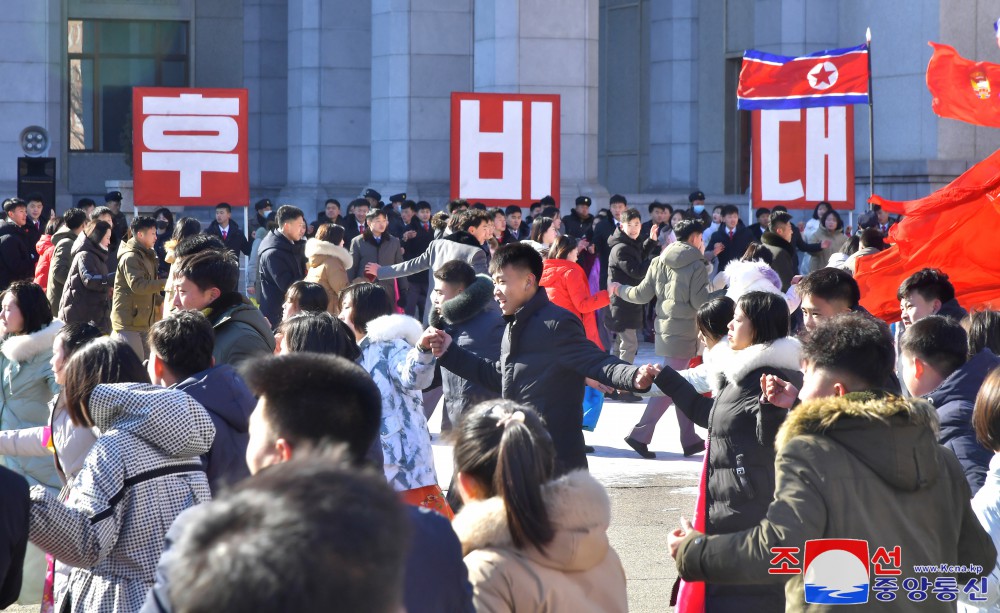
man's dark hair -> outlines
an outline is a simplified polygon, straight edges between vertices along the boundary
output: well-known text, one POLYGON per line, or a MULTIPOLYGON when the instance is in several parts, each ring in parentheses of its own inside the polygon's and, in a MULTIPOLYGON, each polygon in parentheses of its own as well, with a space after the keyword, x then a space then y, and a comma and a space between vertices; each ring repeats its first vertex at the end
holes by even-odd
POLYGON ((544 263, 540 254, 531 246, 523 243, 509 243, 498 248, 491 261, 489 270, 491 274, 497 274, 505 268, 511 267, 525 271, 534 275, 536 284, 540 281, 544 267, 544 263))
POLYGON ((797 286, 797 290, 800 296, 808 295, 817 297, 828 302, 839 302, 854 310, 858 306, 860 299, 860 290, 858 284, 850 274, 840 269, 834 268, 823 268, 803 277, 797 286))
POLYGON ((860 235, 860 243, 861 247, 870 248, 875 248, 879 250, 884 250, 887 246, 884 241, 884 236, 878 228, 867 228, 862 231, 860 235))
POLYGON ((24 280, 14 282, 4 291, 0 295, 0 301, 7 295, 12 295, 23 317, 23 326, 20 334, 32 334, 49 325, 53 320, 50 304, 46 296, 46 292, 37 284, 31 281, 24 280))
POLYGON ((371 204, 367 199, 363 198, 358 198, 353 200, 349 204, 349 209, 353 210, 359 207, 371 208, 371 204))
POLYGON ((552 195, 545 195, 539 202, 539 204, 544 207, 547 206, 557 206, 557 203, 555 199, 552 195))
POLYGON ((195 234, 182 239, 177 244, 175 248, 175 262, 184 257, 190 256, 204 251, 213 250, 221 251, 226 249, 224 244, 219 236, 206 234, 195 234))
POLYGON ((5 213, 9 213, 19 208, 26 208, 27 204, 24 200, 15 197, 13 198, 9 198, 3 201, 3 209, 5 213))
POLYGON ((422 210, 433 210, 429 202, 421 200, 416 203, 414 211, 418 212, 422 210))
POLYGON ((484 222, 492 224, 493 218, 487 211, 471 208, 462 213, 459 223, 461 230, 467 231, 479 228, 484 222))
POLYGON ((288 205, 282 205, 277 211, 276 218, 277 224, 280 229, 284 224, 300 218, 304 218, 304 214, 302 210, 294 206, 288 205))
POLYGON ((449 215, 454 214, 457 210, 462 209, 468 209, 469 205, 467 201, 463 199, 456 199, 458 200, 453 200, 448 203, 447 208, 449 215))
POLYGON ((63 224, 70 230, 75 231, 84 225, 87 220, 86 212, 79 208, 70 208, 63 215, 63 224))
POLYGON ((353 334, 343 323, 328 312, 302 312, 280 323, 278 333, 282 335, 281 343, 284 350, 290 352, 311 352, 339 356, 353 362, 361 355, 353 334))
POLYGON ((610 197, 609 201, 609 205, 613 205, 617 203, 625 204, 627 207, 627 200, 624 195, 619 194, 615 194, 610 197))
POLYGON ((388 219, 385 210, 378 208, 371 208, 365 216, 365 220, 369 223, 380 217, 388 219))
POLYGON ((517 205, 508 205, 505 210, 505 215, 509 216, 516 213, 521 213, 523 216, 523 211, 521 207, 517 205))
POLYGON ((202 291, 217 287, 223 294, 236 291, 239 278, 239 266, 233 253, 225 250, 206 250, 184 258, 178 274, 179 277, 188 279, 202 291))
POLYGON ((777 205, 772 208, 772 212, 788 212, 788 210, 786 206, 782 205, 777 205))
POLYGON ((44 196, 39 192, 32 192, 27 195, 25 199, 26 203, 35 202, 40 202, 44 204, 44 196))
POLYGON ((776 232, 778 227, 784 224, 792 224, 792 218, 790 214, 785 211, 780 211, 776 209, 770 214, 768 228, 772 232, 776 232))
POLYGON ((218 203, 215 207, 215 210, 223 209, 230 213, 232 212, 232 208, 230 204, 225 202, 220 202, 222 203, 218 203))
POLYGON ((495 220, 499 216, 505 217, 504 209, 497 207, 492 208, 488 208, 487 212, 491 220, 495 220))
POLYGON ((721 212, 723 216, 727 216, 733 214, 739 215, 739 208, 734 205, 728 204, 723 206, 721 212))
POLYGON ((549 206, 542 209, 542 216, 549 217, 555 219, 559 217, 560 212, 558 208, 554 206, 549 206))
POLYGON ((704 231, 702 224, 697 219, 683 219, 674 226, 674 231, 676 239, 681 242, 687 241, 691 236, 697 233, 699 234, 704 231))
POLYGON ((283 613, 287 611, 358 611, 392 613, 401 609, 406 554, 409 547, 409 524, 403 504, 381 476, 370 470, 360 471, 328 453, 308 455, 275 465, 240 484, 219 499, 193 509, 176 542, 166 572, 169 582, 169 599, 177 613, 214 613, 218 611, 254 611, 258 613, 283 613))
POLYGON ((170 316, 153 324, 148 333, 148 342, 150 350, 160 358, 178 380, 182 381, 195 374, 211 368, 213 356, 215 337, 212 325, 204 315, 195 311, 178 311, 170 316))
POLYGON ((541 202, 534 202, 530 205, 529 209, 529 213, 533 215, 534 215, 536 210, 540 210, 543 206, 541 202))
POLYGON ((342 207, 341 206, 340 201, 334 198, 328 198, 324 203, 324 208, 331 203, 337 205, 338 208, 342 207))
POLYGON ((943 304, 955 298, 955 290, 947 274, 938 269, 924 268, 906 278, 898 290, 897 297, 900 300, 907 298, 910 294, 915 292, 928 301, 939 300, 943 304))
POLYGON ((156 229, 156 222, 155 218, 147 216, 136 216, 132 221, 130 225, 132 236, 134 237, 141 231, 149 229, 156 229))
POLYGON ((416 203, 411 200, 405 200, 401 206, 401 210, 409 210, 415 213, 417 209, 416 208, 416 203))
POLYGON ((85 197, 78 200, 77 204, 77 208, 81 210, 92 206, 96 206, 96 202, 90 198, 85 197))
POLYGON ((472 266, 465 262, 460 260, 452 260, 444 264, 437 270, 433 274, 434 278, 449 284, 466 289, 475 281, 476 275, 475 271, 472 266))
POLYGON ((782 296, 769 292, 759 291, 751 291, 738 298, 737 305, 751 323, 754 331, 752 341, 752 345, 769 343, 787 336, 789 327, 789 316, 787 304, 782 296))
POLYGON ((264 415, 275 437, 285 439, 294 447, 315 447, 343 443, 347 445, 353 462, 361 463, 378 435, 381 423, 382 401, 378 387, 366 371, 353 362, 338 356, 304 352, 257 358, 245 362, 241 369, 245 381, 254 395, 265 400, 264 415))
POLYGON ((627 208, 622 214, 620 219, 621 223, 627 223, 632 220, 637 219, 641 220, 641 214, 639 210, 635 208, 627 208))
POLYGON ((906 327, 900 342, 900 351, 920 359, 929 365, 942 377, 948 377, 966 362, 968 355, 968 337, 964 329, 949 318, 938 316, 929 316, 906 327))
POLYGON ((802 336, 802 356, 812 367, 833 373, 837 377, 845 379, 850 391, 859 391, 885 389, 889 383, 895 366, 895 356, 893 335, 885 323, 863 313, 843 313, 820 321, 816 327, 802 336))
POLYGON ((90 221, 96 221, 103 215, 108 215, 114 217, 114 213, 109 207, 105 206, 97 206, 90 214, 90 221))
POLYGON ((669 205, 667 205, 658 201, 654 201, 648 205, 648 213, 652 213, 653 211, 658 209, 663 210, 667 210, 669 205))
POLYGON ((771 209, 764 207, 760 207, 755 210, 755 218, 765 215, 770 216, 771 212, 771 209))
POLYGON ((476 202, 472 204, 470 208, 485 211, 487 210, 485 203, 481 202, 476 202))

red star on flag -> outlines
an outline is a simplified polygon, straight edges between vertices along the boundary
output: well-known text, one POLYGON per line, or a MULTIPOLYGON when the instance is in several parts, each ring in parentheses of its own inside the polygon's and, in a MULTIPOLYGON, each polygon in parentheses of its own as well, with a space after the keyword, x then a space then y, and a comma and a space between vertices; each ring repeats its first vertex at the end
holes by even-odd
POLYGON ((828 71, 823 65, 819 71, 815 73, 814 77, 817 85, 823 84, 830 85, 830 78, 836 71, 828 71))

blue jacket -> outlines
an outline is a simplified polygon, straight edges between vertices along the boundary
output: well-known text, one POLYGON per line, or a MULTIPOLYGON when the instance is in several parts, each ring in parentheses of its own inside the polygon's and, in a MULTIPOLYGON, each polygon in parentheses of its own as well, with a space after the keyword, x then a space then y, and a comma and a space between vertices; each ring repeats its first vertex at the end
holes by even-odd
POLYGON ((213 495, 217 495, 222 486, 231 485, 250 475, 246 460, 246 451, 249 439, 248 429, 250 416, 256 405, 256 399, 241 378, 231 366, 223 364, 195 374, 173 387, 190 395, 207 410, 216 430, 215 438, 208 452, 202 458, 213 495))
POLYGON ((989 350, 985 348, 943 381, 940 386, 925 397, 936 407, 940 422, 939 443, 953 451, 960 461, 973 494, 983 486, 986 474, 993 452, 978 443, 972 424, 972 415, 976 396, 987 374, 993 369, 1000 365, 1000 359, 989 350))

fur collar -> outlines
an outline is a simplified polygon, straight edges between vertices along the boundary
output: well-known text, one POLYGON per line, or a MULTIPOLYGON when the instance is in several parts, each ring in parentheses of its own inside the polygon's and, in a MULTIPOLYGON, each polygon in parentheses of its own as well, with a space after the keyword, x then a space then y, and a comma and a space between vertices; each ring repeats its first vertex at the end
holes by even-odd
POLYGON ((17 362, 29 361, 47 350, 51 351, 55 337, 65 324, 56 318, 45 327, 31 334, 17 335, 8 336, 0 346, 0 351, 7 359, 17 362))
POLYGON ((796 371, 801 368, 801 343, 793 337, 784 337, 771 343, 754 345, 738 351, 730 349, 727 345, 725 350, 720 350, 717 358, 719 366, 718 371, 709 373, 709 384, 716 395, 730 382, 737 386, 748 374, 757 369, 767 367, 796 371))
MULTIPOLYGON (((442 303, 439 315, 436 308, 429 317, 433 320, 441 320, 450 325, 460 324, 473 318, 490 306, 493 299, 494 284, 487 275, 480 274, 472 284, 457 296, 442 303)), ((431 321, 431 325, 435 325, 435 321, 431 321)))
POLYGON ((483 247, 478 240, 468 232, 463 230, 459 230, 448 235, 443 239, 450 241, 469 246, 479 248, 483 247))
POLYGON ((761 241, 763 244, 774 247, 779 247, 786 251, 793 253, 794 249, 792 244, 776 233, 769 231, 762 233, 761 241))
POLYGON ((404 340, 412 346, 416 345, 423 332, 422 323, 411 317, 399 313, 379 317, 368 323, 366 339, 372 342, 390 341, 398 339, 404 340))
MULTIPOLYGON (((611 519, 610 500, 603 486, 586 470, 576 470, 543 486, 543 494, 550 519, 557 532, 555 539, 545 547, 544 553, 532 550, 523 552, 540 563, 565 569, 583 570, 592 567, 606 555, 608 547, 606 531, 611 519)), ((489 547, 511 548, 513 542, 507 522, 505 505, 500 497, 468 503, 456 516, 452 525, 462 544, 464 556, 472 551, 489 547)))
POLYGON ((913 425, 929 427, 937 433, 938 427, 938 415, 932 404, 922 399, 908 399, 871 392, 860 392, 838 397, 828 397, 804 402, 790 411, 778 433, 775 443, 776 449, 781 449, 792 439, 800 435, 825 433, 842 419, 857 418, 888 424, 890 418, 899 414, 913 425))
POLYGON ((350 269, 353 264, 353 260, 348 250, 338 245, 323 240, 311 238, 306 241, 305 252, 306 258, 310 259, 317 255, 334 257, 340 260, 346 269, 350 269))

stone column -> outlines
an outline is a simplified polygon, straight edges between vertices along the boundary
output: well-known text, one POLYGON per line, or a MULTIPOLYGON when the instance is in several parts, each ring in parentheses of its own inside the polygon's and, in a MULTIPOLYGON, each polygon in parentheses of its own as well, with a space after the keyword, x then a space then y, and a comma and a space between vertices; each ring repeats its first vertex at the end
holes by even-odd
POLYGON ((586 194, 598 201, 607 198, 608 192, 598 181, 598 68, 599 0, 476 0, 474 81, 476 91, 492 92, 560 94, 561 98, 561 186, 560 203, 570 207, 577 195, 586 194))

